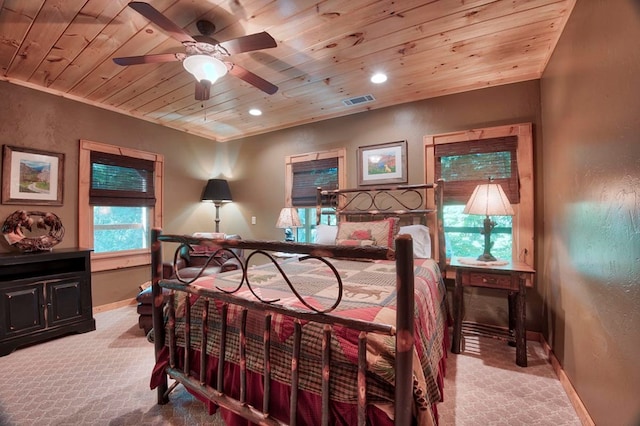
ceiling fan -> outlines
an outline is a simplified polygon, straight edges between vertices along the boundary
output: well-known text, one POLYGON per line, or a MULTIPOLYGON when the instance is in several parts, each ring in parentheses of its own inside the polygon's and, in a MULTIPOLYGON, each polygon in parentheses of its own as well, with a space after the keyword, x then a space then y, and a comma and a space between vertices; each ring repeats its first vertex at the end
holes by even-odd
POLYGON ((219 42, 211 37, 215 30, 215 26, 209 21, 200 20, 196 24, 198 29, 201 34, 192 36, 188 34, 179 26, 170 20, 148 3, 134 1, 127 5, 158 26, 173 38, 181 42, 185 48, 185 53, 172 53, 113 58, 114 63, 123 66, 178 61, 182 61, 184 68, 196 77, 195 100, 207 100, 210 96, 210 87, 217 79, 228 73, 248 83, 270 95, 277 91, 278 87, 240 66, 225 60, 229 56, 240 53, 276 47, 278 43, 266 32, 262 32, 240 37, 223 42, 219 42))

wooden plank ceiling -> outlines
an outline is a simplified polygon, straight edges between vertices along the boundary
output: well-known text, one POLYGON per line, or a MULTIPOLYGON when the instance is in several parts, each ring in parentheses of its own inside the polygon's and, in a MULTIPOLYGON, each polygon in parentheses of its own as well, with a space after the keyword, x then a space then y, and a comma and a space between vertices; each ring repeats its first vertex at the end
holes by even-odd
POLYGON ((212 86, 210 100, 194 100, 195 79, 177 62, 123 66, 116 65, 111 58, 185 51, 181 43, 131 8, 125 0, 0 0, 0 79, 52 93, 218 141, 223 141, 417 100, 540 78, 576 0, 264 0, 148 0, 153 7, 191 35, 197 35, 196 21, 206 18, 217 26, 213 37, 220 42, 266 30, 276 41, 278 47, 233 55, 227 59, 274 84, 280 89, 270 96, 229 73, 212 86), (372 94, 375 101, 347 107, 342 100, 372 94), (385 84, 373 84, 368 80, 375 71, 383 71, 390 77, 385 84), (249 108, 260 108, 264 115, 255 118, 248 113, 249 108))

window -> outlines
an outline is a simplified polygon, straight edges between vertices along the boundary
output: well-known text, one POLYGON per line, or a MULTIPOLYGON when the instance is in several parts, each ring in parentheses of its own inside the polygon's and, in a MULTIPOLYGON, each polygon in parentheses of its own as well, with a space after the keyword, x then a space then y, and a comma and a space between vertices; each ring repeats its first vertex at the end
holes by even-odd
POLYGON ((150 231, 152 227, 161 227, 162 179, 163 157, 157 154, 81 140, 80 155, 79 226, 79 241, 81 246, 93 248, 92 263, 92 270, 103 270, 142 265, 150 263, 150 231))
POLYGON ((94 230, 93 234, 94 244, 94 253, 101 253, 130 250, 147 249, 149 246, 150 224, 150 217, 151 209, 144 207, 136 207, 108 206, 101 205, 97 206, 93 206, 94 230))
MULTIPOLYGON (((512 205, 519 203, 517 155, 517 136, 484 140, 475 140, 439 145, 435 146, 435 179, 445 179, 444 207, 443 216, 448 257, 453 256, 473 257, 477 253, 482 253, 484 246, 484 236, 477 232, 483 227, 483 217, 475 215, 467 215, 463 213, 464 206, 478 184, 485 183, 490 176, 493 182, 498 183, 502 186, 512 205)), ((491 217, 496 225, 491 234, 494 245, 491 250, 492 254, 499 258, 512 260, 512 230, 511 217, 491 217)))
POLYGON ((486 183, 490 176, 493 182, 500 184, 512 204, 519 203, 518 167, 517 154, 518 139, 514 136, 510 137, 472 140, 435 146, 435 171, 436 179, 442 178, 446 181, 445 204, 466 204, 474 189, 479 184, 486 183))
POLYGON ((445 181, 445 193, 444 220, 447 256, 475 257, 482 253, 485 238, 479 232, 482 227, 483 217, 463 214, 462 211, 475 186, 486 181, 490 177, 502 186, 514 209, 515 215, 511 217, 491 217, 497 223, 492 232, 492 241, 494 245, 491 251, 496 257, 521 261, 533 265, 533 188, 532 177, 533 173, 531 124, 520 124, 430 136, 425 137, 425 155, 427 167, 426 182, 433 182, 442 177, 445 181))
MULTIPOLYGON (((447 253, 447 257, 455 256, 476 257, 484 252, 484 236, 479 234, 479 230, 483 228, 483 223, 484 217, 475 215, 463 214, 464 204, 445 205, 443 211, 443 218, 447 253)), ((491 233, 491 240, 493 243, 491 250, 491 254, 500 259, 512 259, 512 218, 509 216, 493 216, 491 218, 496 224, 491 233)))
POLYGON ((321 187, 324 189, 337 189, 338 185, 338 157, 331 157, 327 158, 292 163, 292 179, 291 202, 293 207, 306 206, 316 206, 317 187, 321 187))
MULTIPOLYGON (((311 153, 286 157, 285 162, 286 176, 286 187, 285 206, 291 206, 296 207, 303 226, 296 229, 296 240, 300 242, 313 242, 315 238, 316 212, 316 191, 317 187, 332 189, 343 187, 345 180, 345 170, 344 166, 345 154, 344 148, 330 151, 311 153)), ((322 214, 320 223, 335 224, 336 217, 322 214)))

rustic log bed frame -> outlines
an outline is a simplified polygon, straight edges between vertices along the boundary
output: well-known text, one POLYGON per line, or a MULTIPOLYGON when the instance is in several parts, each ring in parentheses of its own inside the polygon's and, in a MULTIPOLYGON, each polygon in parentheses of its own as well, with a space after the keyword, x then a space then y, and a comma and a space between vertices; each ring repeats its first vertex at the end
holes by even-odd
MULTIPOLYGON (((412 238, 408 235, 399 235, 395 241, 395 250, 381 247, 352 247, 269 241, 211 239, 177 235, 163 235, 158 228, 152 231, 152 279, 154 340, 156 363, 167 342, 169 347, 169 363, 157 392, 157 404, 167 404, 169 393, 179 384, 221 407, 231 411, 254 423, 265 425, 287 425, 270 415, 270 340, 271 314, 276 313, 295 318, 294 341, 291 368, 290 426, 296 424, 298 383, 297 362, 301 348, 301 320, 324 324, 322 344, 322 425, 329 425, 329 385, 330 377, 332 325, 339 325, 359 332, 358 357, 358 425, 366 424, 367 391, 366 386, 366 355, 367 333, 377 333, 395 337, 396 356, 395 361, 395 391, 394 420, 396 425, 412 425, 414 321, 414 266, 412 238), (270 252, 297 253, 321 260, 328 264, 335 273, 339 288, 339 295, 334 306, 320 311, 306 304, 291 285, 292 291, 309 309, 301 310, 280 306, 272 301, 252 301, 232 294, 246 284, 251 289, 247 279, 247 265, 254 254, 266 255, 288 282, 288 279, 270 252), (342 296, 342 283, 338 273, 324 258, 395 260, 397 281, 396 327, 332 315, 331 311, 339 304, 342 296), (187 280, 162 281, 162 258, 161 243, 179 243, 175 257, 183 245, 218 247, 222 250, 239 249, 254 251, 242 262, 243 277, 236 290, 231 292, 214 290, 188 285, 199 277, 187 280), (190 374, 189 358, 190 344, 185 345, 185 364, 179 369, 176 362, 177 350, 174 292, 184 292, 205 298, 202 321, 203 326, 201 348, 206 348, 209 333, 206 326, 209 302, 222 301, 223 307, 219 351, 220 355, 216 388, 206 384, 205 373, 208 357, 205 349, 200 351, 200 374, 196 377, 190 374), (264 410, 260 410, 246 403, 246 345, 243 338, 248 310, 264 313, 264 369, 262 376, 264 389, 263 404, 264 410), (240 331, 240 397, 236 399, 226 394, 223 376, 225 361, 226 313, 230 304, 242 307, 240 331), (168 318, 166 331, 163 288, 171 290, 168 304, 168 318), (168 387, 168 376, 176 381, 168 387)), ((349 211, 350 203, 339 198, 364 193, 360 190, 318 191, 318 198, 337 200, 338 215, 405 216, 435 214, 435 235, 441 272, 444 273, 445 256, 442 220, 442 181, 437 184, 409 185, 366 189, 366 193, 433 191, 436 208, 388 210, 380 209, 376 201, 371 202, 374 209, 349 211)), ((185 303, 185 342, 192 342, 190 304, 185 303)))

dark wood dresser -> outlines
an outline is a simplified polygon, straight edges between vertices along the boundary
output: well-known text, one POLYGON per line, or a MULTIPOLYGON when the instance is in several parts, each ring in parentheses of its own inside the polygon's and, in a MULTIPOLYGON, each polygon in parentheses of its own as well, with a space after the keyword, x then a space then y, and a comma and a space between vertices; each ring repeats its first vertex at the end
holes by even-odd
POLYGON ((71 333, 81 333, 95 330, 95 322, 92 311, 90 249, 59 249, 46 252, 0 254, 0 356, 5 356, 17 348, 71 333))

